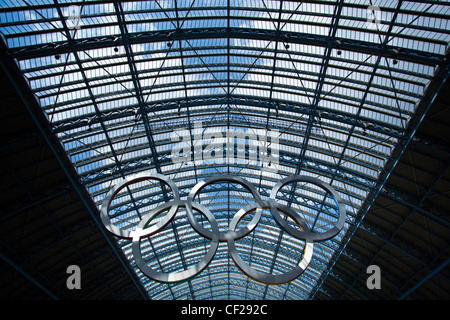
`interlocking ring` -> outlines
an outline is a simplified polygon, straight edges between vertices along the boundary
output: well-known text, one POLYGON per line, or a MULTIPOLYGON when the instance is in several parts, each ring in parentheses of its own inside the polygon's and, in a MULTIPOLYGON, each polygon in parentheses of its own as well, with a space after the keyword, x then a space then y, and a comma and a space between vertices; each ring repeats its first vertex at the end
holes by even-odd
POLYGON ((239 239, 246 236, 248 234, 255 228, 259 221, 262 213, 262 200, 260 196, 253 185, 241 177, 230 175, 221 175, 219 176, 212 176, 196 184, 189 194, 187 200, 186 211, 189 222, 197 233, 209 239, 212 237, 212 232, 202 227, 196 220, 192 211, 192 204, 195 197, 198 193, 201 190, 209 184, 222 181, 234 182, 240 184, 248 190, 253 196, 257 205, 256 209, 256 213, 252 220, 248 225, 248 226, 238 231, 232 230, 229 229, 226 234, 219 233, 219 241, 226 241, 229 239, 239 239))
POLYGON ((213 259, 217 250, 219 244, 217 236, 219 227, 217 221, 209 210, 197 203, 192 203, 193 207, 205 215, 212 227, 213 232, 211 239, 211 245, 205 256, 196 265, 192 266, 186 270, 170 273, 159 272, 149 267, 143 259, 140 249, 140 240, 145 232, 142 232, 147 224, 151 221, 153 217, 164 211, 169 207, 176 203, 180 206, 186 206, 186 202, 177 200, 168 203, 151 211, 140 223, 137 228, 137 232, 133 233, 132 252, 137 265, 142 272, 150 278, 156 281, 164 283, 175 283, 187 280, 201 273, 210 263, 213 259))
MULTIPOLYGON (((306 243, 302 259, 294 269, 286 273, 277 275, 270 274, 258 271, 252 268, 239 256, 234 239, 228 239, 228 249, 233 261, 240 270, 249 277, 256 281, 266 284, 281 284, 293 281, 305 271, 312 257, 313 249, 312 234, 306 224, 306 221, 297 213, 289 207, 277 203, 273 205, 278 208, 283 212, 292 218, 303 231, 303 236, 306 243)), ((230 229, 234 230, 241 219, 253 209, 253 205, 247 205, 244 209, 238 212, 233 218, 230 224, 230 229)), ((267 209, 272 207, 272 203, 266 200, 263 207, 267 209)))
MULTIPOLYGON (((172 191, 174 199, 179 199, 179 193, 178 189, 172 180, 168 179, 164 176, 159 174, 147 175, 142 174, 140 175, 136 175, 124 180, 116 185, 111 189, 103 200, 100 212, 102 223, 108 231, 119 238, 131 240, 133 237, 132 232, 120 229, 111 223, 108 212, 113 198, 123 189, 131 184, 148 180, 156 180, 169 185, 172 191)), ((163 229, 175 216, 179 207, 174 203, 170 208, 169 212, 164 219, 162 219, 159 223, 143 231, 139 231, 142 233, 141 237, 147 237, 163 229)))
POLYGON ((275 200, 277 192, 285 185, 292 182, 305 182, 314 184, 331 194, 339 210, 339 218, 337 224, 331 229, 323 233, 313 234, 311 239, 314 241, 322 241, 327 240, 337 235, 342 229, 344 225, 346 216, 345 206, 343 201, 335 190, 328 184, 316 178, 308 176, 293 176, 284 178, 280 181, 272 188, 270 196, 270 207, 272 215, 281 227, 290 234, 297 238, 305 240, 305 231, 300 231, 290 226, 279 214, 277 209, 275 200))
POLYGON ((312 258, 314 242, 327 240, 335 236, 342 230, 346 217, 346 213, 344 203, 336 191, 329 185, 316 178, 298 175, 285 178, 278 182, 271 191, 269 201, 262 200, 254 185, 241 177, 230 175, 218 175, 210 177, 196 184, 189 194, 186 200, 181 200, 178 189, 173 181, 160 174, 138 175, 125 179, 112 188, 105 197, 100 211, 102 223, 109 232, 120 238, 132 240, 132 252, 138 267, 145 275, 156 281, 164 283, 174 283, 188 280, 202 272, 212 261, 218 248, 219 242, 227 242, 229 253, 236 266, 245 274, 256 281, 266 284, 280 284, 292 281, 301 275, 306 269, 312 258), (140 248, 140 243, 143 238, 148 238, 165 228, 175 217, 180 207, 185 207, 188 222, 197 233, 205 238, 211 240, 211 245, 205 256, 195 265, 190 267, 186 270, 169 273, 161 272, 153 269, 146 264, 140 248), (283 231, 294 237, 305 241, 305 247, 300 261, 293 270, 281 274, 275 275, 258 271, 250 267, 240 256, 235 245, 235 241, 246 236, 254 230, 260 221, 263 209, 269 209, 274 219, 283 231), (339 219, 332 229, 322 233, 313 233, 308 226, 304 218, 291 208, 275 201, 277 192, 285 185, 294 182, 305 182, 314 184, 332 195, 339 212, 339 219), (158 206, 143 216, 141 221, 133 231, 122 230, 113 225, 109 216, 109 210, 113 199, 120 191, 131 184, 148 180, 156 180, 169 186, 173 195, 173 200, 158 206), (221 233, 216 219, 209 209, 193 200, 204 187, 210 184, 221 181, 231 182, 239 184, 252 194, 255 201, 241 209, 233 216, 227 232, 221 233), (211 226, 211 230, 205 229, 195 218, 194 209, 205 216, 211 226), (242 218, 255 210, 254 216, 248 224, 236 231, 238 225, 242 218), (281 217, 280 212, 290 217, 296 223, 300 230, 292 227, 281 217), (168 212, 159 222, 149 227, 150 222, 157 216, 168 209, 168 212))

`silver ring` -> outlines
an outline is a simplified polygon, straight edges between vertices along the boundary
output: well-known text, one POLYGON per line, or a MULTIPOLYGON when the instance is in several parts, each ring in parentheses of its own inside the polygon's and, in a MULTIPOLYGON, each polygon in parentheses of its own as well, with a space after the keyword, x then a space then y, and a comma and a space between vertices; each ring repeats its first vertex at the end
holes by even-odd
MULTIPOLYGON (((179 191, 173 181, 157 173, 151 175, 143 174, 131 176, 114 186, 108 193, 104 199, 101 206, 100 213, 101 219, 103 224, 108 231, 119 238, 131 240, 134 237, 130 234, 134 231, 128 231, 120 229, 113 225, 109 217, 109 208, 114 197, 124 188, 131 184, 147 180, 155 180, 168 184, 173 193, 173 197, 175 200, 179 199, 179 191)), ((170 209, 167 215, 158 224, 158 231, 162 228, 174 218, 178 208, 175 203, 170 209)), ((141 237, 148 236, 155 230, 149 228, 147 232, 142 234, 141 237)))
POLYGON ((272 215, 279 225, 289 233, 295 237, 304 240, 304 231, 300 231, 290 226, 279 214, 277 209, 275 200, 277 192, 285 185, 292 182, 308 182, 316 185, 330 193, 338 208, 339 212, 339 219, 335 226, 331 229, 325 232, 316 234, 312 232, 312 241, 322 241, 327 240, 337 235, 342 229, 344 225, 346 217, 346 212, 344 202, 335 190, 328 184, 316 178, 305 176, 296 175, 285 178, 280 181, 272 188, 270 196, 270 207, 272 215))
MULTIPOLYGON (((190 279, 201 273, 211 262, 213 260, 219 244, 217 236, 218 235, 219 227, 217 222, 212 213, 203 206, 195 202, 192 206, 206 216, 212 228, 213 232, 212 231, 211 245, 205 256, 195 265, 190 267, 186 270, 168 273, 157 271, 148 266, 143 259, 140 248, 141 230, 137 229, 133 234, 132 245, 132 252, 138 267, 143 273, 153 280, 163 283, 175 283, 185 281, 190 279)), ((139 226, 144 227, 152 220, 152 218, 161 212, 161 210, 154 210, 152 214, 146 215, 146 219, 141 220, 139 226)), ((186 201, 175 201, 181 206, 186 206, 186 201)))
MULTIPOLYGON (((264 284, 272 285, 281 284, 293 281, 301 275, 305 271, 311 260, 313 251, 313 246, 312 235, 304 219, 300 215, 290 208, 284 205, 276 203, 275 206, 292 218, 303 231, 302 235, 303 235, 305 242, 305 248, 301 260, 294 269, 283 274, 275 275, 258 271, 254 269, 242 259, 237 250, 234 239, 228 239, 228 245, 229 253, 237 267, 245 274, 254 280, 264 284)), ((239 222, 249 211, 244 209, 239 216, 237 213, 233 218, 230 224, 230 229, 234 230, 239 222)), ((268 201, 264 201, 264 208, 272 208, 272 203, 268 201)))
POLYGON ((189 194, 186 203, 187 202, 186 211, 189 222, 196 232, 209 239, 212 237, 212 231, 206 229, 201 226, 195 218, 193 214, 191 205, 198 192, 208 185, 216 182, 223 181, 238 183, 247 189, 254 197, 256 205, 256 214, 248 225, 248 226, 237 231, 229 229, 226 233, 219 233, 219 241, 224 242, 230 239, 238 239, 243 237, 250 233, 255 228, 259 221, 261 216, 263 203, 261 198, 254 186, 246 180, 240 177, 231 175, 220 175, 216 176, 210 177, 196 184, 189 194))

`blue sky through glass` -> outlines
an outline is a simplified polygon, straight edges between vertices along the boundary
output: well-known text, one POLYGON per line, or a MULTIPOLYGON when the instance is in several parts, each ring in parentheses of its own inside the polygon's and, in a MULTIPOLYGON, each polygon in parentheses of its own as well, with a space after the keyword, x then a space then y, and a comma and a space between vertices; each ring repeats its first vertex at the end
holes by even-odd
MULTIPOLYGON (((161 171, 175 181, 185 196, 195 183, 212 174, 221 173, 239 174, 255 184, 264 196, 278 179, 297 173, 317 177, 335 187, 345 201, 348 217, 344 230, 333 240, 316 244, 311 265, 297 281, 278 287, 270 288, 247 279, 230 261, 225 246, 221 246, 209 269, 190 283, 168 286, 149 281, 134 267, 151 297, 165 299, 192 297, 194 287, 197 298, 266 298, 307 299, 339 246, 344 234, 357 218, 363 203, 373 189, 391 154, 408 125, 438 67, 409 58, 393 59, 391 55, 380 56, 366 49, 332 48, 327 59, 328 48, 318 40, 330 35, 336 9, 336 1, 317 3, 284 1, 280 15, 280 1, 230 1, 229 11, 227 1, 135 1, 122 4, 133 59, 127 56, 114 3, 84 2, 80 7, 80 29, 63 30, 62 19, 70 25, 70 1, 64 2, 61 15, 53 5, 46 6, 44 1, 0 1, 0 31, 80 176, 81 180, 98 206, 109 189, 124 177, 134 173, 158 170, 140 109, 138 96, 144 102, 161 171), (195 123, 201 123, 205 131, 246 132, 255 137, 268 130, 278 129, 279 168, 274 172, 260 167, 261 163, 242 159, 231 165, 217 163, 207 147, 197 162, 194 154, 183 164, 172 162, 173 133, 184 135, 187 146, 209 146, 211 138, 196 139, 195 123), (232 27, 232 36, 213 36, 232 27), (76 42, 78 47, 66 50, 68 40, 76 42), (269 33, 279 30, 280 38, 271 38, 269 33), (313 108, 317 109, 313 119, 308 111, 313 108), (310 36, 302 41, 295 40, 305 34, 310 36), (177 36, 178 28, 187 36, 177 36), (198 35, 210 31, 211 37, 198 35), (137 79, 140 88, 136 88, 133 77, 137 79)), ((445 55, 449 42, 448 3, 420 3, 403 1, 388 35, 397 7, 397 1, 371 1, 381 9, 378 30, 367 28, 367 1, 344 1, 335 37, 343 42, 379 46, 383 43, 397 50, 441 56, 445 55)), ((222 191, 204 196, 220 215, 228 211, 222 200, 229 195, 222 191)), ((123 196, 123 218, 117 221, 132 221, 130 225, 137 224, 136 213, 130 210, 130 199, 123 196)), ((196 243, 195 234, 187 232, 187 223, 182 215, 177 223, 184 232, 181 240, 196 243)), ((318 230, 328 227, 333 220, 333 212, 320 214, 316 224, 318 230)), ((298 190, 298 200, 313 199, 320 203, 324 195, 298 190)), ((229 199, 235 209, 249 201, 236 191, 229 199)), ((258 231, 261 238, 268 242, 277 240, 279 233, 264 232, 263 223, 258 231)), ((162 235, 154 239, 154 243, 176 247, 177 240, 169 241, 162 235)), ((314 224, 317 209, 303 210, 309 224, 314 224)), ((133 265, 129 242, 118 241, 133 265)), ((251 243, 242 251, 265 250, 262 242, 255 246, 251 243)), ((181 254, 167 254, 167 263, 181 260, 181 254)), ((290 248, 281 246, 279 255, 286 258, 290 248)), ((161 199, 153 193, 149 200, 155 206, 161 199)), ((270 266, 270 260, 261 260, 261 268, 270 266)), ((259 141, 252 140, 248 145, 257 145, 259 141)), ((150 243, 144 249, 152 253, 150 243)))

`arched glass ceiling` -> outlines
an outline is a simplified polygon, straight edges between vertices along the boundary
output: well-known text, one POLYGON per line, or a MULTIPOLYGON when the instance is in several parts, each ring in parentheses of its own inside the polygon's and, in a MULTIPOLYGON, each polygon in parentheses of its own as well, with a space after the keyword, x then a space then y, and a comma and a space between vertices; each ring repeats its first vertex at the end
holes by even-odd
MULTIPOLYGON (((275 182, 286 176, 301 174, 317 177, 333 186, 345 201, 347 220, 343 231, 335 238, 315 245, 312 261, 304 274, 290 284, 267 286, 250 280, 237 269, 230 258, 225 244, 221 244, 212 264, 199 276, 187 282, 173 285, 159 284, 147 278, 136 268, 129 241, 118 241, 152 299, 311 299, 329 272, 331 256, 342 253, 345 233, 362 219, 394 158, 393 150, 411 137, 408 123, 416 118, 419 106, 442 66, 449 44, 449 1, 239 1, 235 0, 137 1, 22 1, 0 2, 0 31, 47 117, 80 176, 80 180, 99 207, 108 190, 122 179, 135 173, 158 171, 174 180, 184 199, 196 183, 213 174, 237 174, 252 182, 266 200, 275 182), (247 140, 226 144, 212 138, 240 133, 247 135, 247 140), (262 141, 273 145, 271 159, 261 157, 262 141)), ((291 269, 302 252, 304 243, 281 232, 269 214, 264 212, 262 221, 256 230, 238 243, 238 250, 256 269, 277 274, 291 269)), ((182 211, 163 232, 141 243, 149 264, 164 271, 179 270, 200 260, 209 245, 189 225, 182 211)), ((112 208, 115 224, 132 229, 139 221, 140 215, 169 198, 172 194, 162 193, 155 184, 140 183, 119 195, 112 208)), ((277 201, 302 210, 310 226, 317 232, 325 230, 336 221, 336 214, 325 195, 309 186, 292 190, 288 187, 280 191, 277 201)), ((200 202, 212 210, 224 231, 233 213, 253 200, 238 184, 218 183, 202 191, 200 202)))

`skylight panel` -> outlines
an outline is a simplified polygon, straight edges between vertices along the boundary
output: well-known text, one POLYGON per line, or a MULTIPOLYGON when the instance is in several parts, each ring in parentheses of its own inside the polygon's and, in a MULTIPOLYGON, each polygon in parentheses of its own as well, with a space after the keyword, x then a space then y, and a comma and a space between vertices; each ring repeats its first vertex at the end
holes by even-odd
MULTIPOLYGON (((281 4, 277 1, 185 1, 170 1, 138 1, 121 3, 128 34, 122 34, 115 5, 87 1, 82 4, 80 29, 73 30, 68 20, 69 35, 63 28, 62 19, 67 19, 69 2, 63 4, 61 17, 56 10, 17 5, 14 10, 2 10, 7 4, 0 4, 0 31, 5 37, 12 56, 17 60, 86 187, 98 206, 108 190, 123 177, 137 172, 158 171, 173 178, 185 197, 197 182, 210 175, 231 173, 245 177, 265 193, 281 177, 298 173, 318 177, 333 184, 345 201, 350 220, 356 218, 360 208, 390 156, 438 69, 430 60, 444 56, 448 43, 448 6, 440 3, 416 3, 404 1, 394 20, 397 5, 395 1, 374 1, 382 13, 377 29, 368 28, 367 2, 345 1, 339 19, 332 16, 337 12, 336 1, 316 3, 288 1, 281 4), (280 130, 278 145, 280 165, 275 172, 243 158, 231 165, 213 162, 212 157, 179 165, 172 161, 173 142, 170 134, 176 129, 189 142, 196 120, 222 132, 247 130, 258 134, 268 128, 280 130), (327 46, 332 34, 331 24, 337 20, 338 24, 334 40, 327 46), (416 53, 432 57, 421 64, 416 53), (204 30, 219 37, 206 36, 199 30, 204 30), (144 124, 142 114, 146 110, 148 122, 144 124), (278 27, 282 38, 273 36, 278 27), (393 56, 394 49, 399 51, 399 58, 393 56), (387 48, 379 49, 384 40, 387 48)), ((191 282, 195 292, 185 283, 169 287, 155 283, 144 277, 133 261, 129 243, 118 241, 152 298, 207 297, 308 298, 347 230, 348 223, 341 235, 330 242, 318 244, 310 266, 300 278, 288 285, 271 288, 247 280, 230 261, 223 245, 207 272, 191 282)), ((251 199, 233 191, 230 198, 224 192, 207 196, 217 216, 223 218, 228 211, 227 202, 234 211, 251 199)), ((154 238, 154 244, 172 246, 160 258, 171 269, 171 262, 180 262, 175 239, 166 232, 154 238)), ((293 265, 292 250, 302 249, 302 242, 281 243, 280 259, 274 268, 278 272, 293 265)), ((128 197, 122 199, 124 207, 117 210, 122 225, 139 221, 128 197)), ((314 217, 323 197, 310 190, 305 201, 309 204, 308 221, 314 223, 314 217)), ((252 247, 262 253, 260 269, 271 270, 271 250, 262 245, 252 247)), ((266 241, 276 242, 279 230, 274 224, 268 230, 258 229, 258 234, 266 241)), ((331 208, 328 213, 321 213, 316 223, 317 230, 325 230, 333 221, 331 208)), ((183 241, 194 235, 186 220, 179 220, 183 241)), ((150 191, 152 206, 160 202, 156 191, 142 189, 137 194, 140 200, 150 191)), ((202 254, 190 247, 184 251, 188 264, 202 254)), ((152 253, 151 245, 146 241, 142 250, 152 253)), ((211 140, 201 139, 196 146, 204 144, 211 140)))

